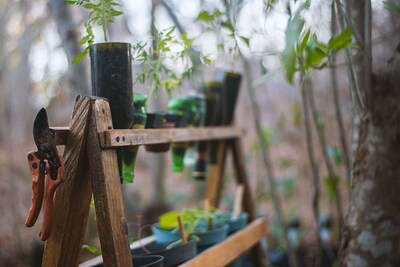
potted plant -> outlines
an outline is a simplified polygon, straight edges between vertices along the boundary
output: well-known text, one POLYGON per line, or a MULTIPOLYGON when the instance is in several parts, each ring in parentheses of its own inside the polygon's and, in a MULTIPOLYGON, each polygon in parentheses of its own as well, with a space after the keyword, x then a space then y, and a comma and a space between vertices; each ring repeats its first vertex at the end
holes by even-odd
MULTIPOLYGON (((76 63, 83 59, 87 54, 90 54, 90 60, 92 95, 103 97, 108 99, 111 111, 113 126, 116 129, 127 129, 132 127, 134 118, 133 113, 132 92, 132 65, 131 46, 129 43, 113 42, 109 42, 107 27, 116 18, 124 13, 116 9, 120 5, 114 1, 108 0, 98 0, 94 1, 84 0, 66 0, 67 3, 82 7, 88 10, 88 16, 84 23, 86 30, 86 34, 81 38, 80 43, 85 46, 84 51, 74 59, 72 63, 76 63), (103 33, 103 42, 98 43, 94 43, 95 39, 93 32, 94 26, 100 26, 103 33)), ((122 168, 123 168, 122 157, 123 149, 119 148, 117 151, 118 163, 121 182, 123 181, 122 168)))
POLYGON ((221 216, 218 211, 211 212, 205 209, 185 209, 181 211, 171 211, 161 215, 158 222, 152 225, 152 231, 157 242, 172 242, 180 239, 181 237, 177 219, 179 215, 182 219, 182 222, 184 231, 187 236, 197 239, 197 247, 199 252, 213 245, 222 241, 226 238, 228 231, 228 226, 224 221, 220 219, 221 216))

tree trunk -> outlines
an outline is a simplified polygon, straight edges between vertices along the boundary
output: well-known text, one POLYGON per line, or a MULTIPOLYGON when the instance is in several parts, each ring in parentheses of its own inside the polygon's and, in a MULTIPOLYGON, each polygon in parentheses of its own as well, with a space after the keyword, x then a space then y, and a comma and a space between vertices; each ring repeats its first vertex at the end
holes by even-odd
POLYGON ((353 170, 353 179, 350 208, 343 236, 340 257, 341 266, 400 266, 400 231, 398 227, 400 223, 400 215, 398 208, 400 201, 400 152, 400 75, 400 44, 393 58, 388 63, 374 78, 374 82, 369 95, 371 100, 369 108, 363 118, 360 140, 353 170))

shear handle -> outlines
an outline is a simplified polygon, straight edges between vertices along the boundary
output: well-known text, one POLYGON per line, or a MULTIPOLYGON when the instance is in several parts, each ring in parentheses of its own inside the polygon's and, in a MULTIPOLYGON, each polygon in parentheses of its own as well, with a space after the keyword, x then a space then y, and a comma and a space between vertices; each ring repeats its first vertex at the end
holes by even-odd
POLYGON ((47 240, 50 235, 52 229, 53 221, 53 214, 54 208, 53 201, 55 192, 58 186, 63 182, 64 176, 64 166, 61 160, 61 165, 58 169, 55 181, 51 176, 50 170, 51 166, 47 165, 46 172, 46 182, 44 196, 44 211, 42 228, 39 234, 42 241, 47 240))
POLYGON ((43 200, 44 194, 45 173, 44 173, 46 162, 45 162, 38 158, 37 152, 30 152, 27 156, 28 160, 29 168, 32 175, 32 193, 31 206, 28 213, 25 223, 26 227, 32 227, 36 222, 40 212, 43 200))

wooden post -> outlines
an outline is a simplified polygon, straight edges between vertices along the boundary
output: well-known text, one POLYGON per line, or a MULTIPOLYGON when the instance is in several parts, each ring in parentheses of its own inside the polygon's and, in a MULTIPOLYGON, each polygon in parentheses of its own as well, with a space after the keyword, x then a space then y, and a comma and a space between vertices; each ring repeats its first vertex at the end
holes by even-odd
POLYGON ((125 216, 117 160, 116 149, 101 149, 99 135, 105 131, 113 128, 112 124, 111 113, 108 102, 104 99, 97 99, 94 103, 89 125, 87 145, 93 192, 98 229, 100 239, 104 265, 113 267, 132 266, 132 262, 129 245, 127 224, 125 216))
POLYGON ((87 166, 88 164, 86 152, 86 139, 89 119, 91 114, 91 106, 93 102, 91 98, 77 95, 69 126, 68 140, 65 148, 63 157, 65 168, 65 182, 58 187, 54 200, 54 216, 52 232, 45 244, 42 266, 48 267, 61 266, 69 267, 72 266, 78 266, 80 253, 82 249, 82 244, 87 222, 89 211, 92 192, 87 166))
MULTIPOLYGON (((253 201, 253 196, 252 196, 248 179, 244 163, 244 155, 240 138, 235 138, 229 143, 232 150, 234 165, 236 174, 235 176, 238 184, 243 185, 244 190, 243 201, 243 205, 244 209, 249 215, 249 220, 254 222, 255 218, 255 213, 253 201)), ((259 266, 265 266, 265 256, 260 244, 261 243, 257 243, 252 249, 252 255, 255 263, 259 266)))
POLYGON ((213 164, 209 164, 208 169, 207 185, 206 194, 206 198, 209 199, 210 205, 213 207, 219 207, 220 198, 222 189, 222 184, 224 172, 226 157, 226 141, 222 140, 218 142, 217 157, 217 163, 213 164))

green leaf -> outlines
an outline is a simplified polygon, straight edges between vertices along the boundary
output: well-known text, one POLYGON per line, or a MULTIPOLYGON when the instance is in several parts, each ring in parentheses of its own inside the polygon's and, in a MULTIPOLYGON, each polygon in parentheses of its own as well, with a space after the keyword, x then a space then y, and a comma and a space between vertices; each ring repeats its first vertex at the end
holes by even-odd
POLYGON ((204 23, 209 23, 213 22, 214 18, 213 17, 208 11, 202 10, 195 19, 196 22, 201 21, 206 22, 204 23))
POLYGON ((114 10, 115 9, 111 9, 110 8, 109 13, 112 17, 116 17, 122 15, 123 13, 122 11, 114 10))
POLYGON ((228 21, 223 21, 220 23, 221 27, 222 27, 228 30, 229 31, 233 34, 235 31, 235 29, 233 25, 228 21))
POLYGON ((293 19, 289 19, 288 25, 286 31, 286 43, 285 48, 281 55, 282 60, 286 79, 289 83, 293 83, 293 79, 296 68, 297 57, 296 52, 296 47, 297 41, 305 23, 298 13, 293 19))
POLYGON ((92 3, 89 3, 81 5, 85 8, 90 9, 95 9, 99 6, 97 5, 92 3))
POLYGON ((328 197, 331 201, 335 195, 336 194, 335 189, 339 183, 340 182, 340 178, 338 175, 334 175, 331 179, 329 176, 325 177, 324 178, 324 182, 327 189, 328 195, 328 197))
POLYGON ((319 65, 323 59, 327 57, 327 56, 324 51, 317 47, 317 48, 310 51, 309 52, 307 55, 307 61, 306 59, 307 64, 306 67, 315 67, 319 65))
POLYGON ((161 230, 162 229, 168 229, 172 228, 177 227, 178 224, 177 219, 178 215, 180 215, 181 214, 177 211, 172 211, 162 214, 159 218, 159 222, 161 230))
POLYGON ((74 64, 79 63, 89 52, 89 48, 86 48, 82 53, 75 57, 71 63, 74 64))
POLYGON ((335 164, 338 166, 341 166, 343 164, 344 158, 342 152, 336 147, 328 147, 326 153, 327 151, 327 155, 335 160, 335 164))
POLYGON ((92 253, 96 255, 101 255, 102 253, 101 249, 98 248, 93 246, 87 245, 82 245, 82 249, 85 249, 92 253))
POLYGON ((304 34, 300 43, 300 45, 298 49, 298 53, 301 54, 303 53, 309 41, 311 33, 311 29, 308 29, 305 34, 304 34))
POLYGON ((247 47, 250 47, 250 39, 242 36, 239 36, 241 40, 245 43, 247 47))
POLYGON ((384 1, 386 2, 382 2, 384 3, 384 7, 390 11, 400 13, 400 4, 393 3, 388 1, 384 1))
POLYGON ((345 29, 337 35, 333 37, 329 40, 328 45, 329 49, 332 49, 339 50, 346 47, 351 43, 352 39, 352 32, 350 28, 347 28, 345 29))

